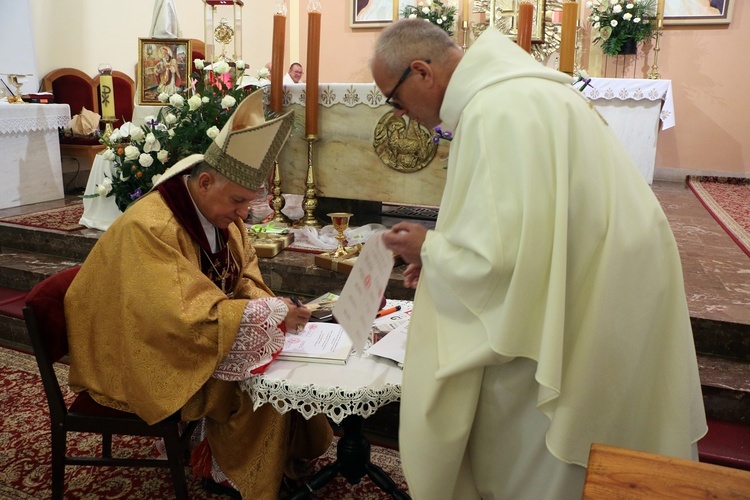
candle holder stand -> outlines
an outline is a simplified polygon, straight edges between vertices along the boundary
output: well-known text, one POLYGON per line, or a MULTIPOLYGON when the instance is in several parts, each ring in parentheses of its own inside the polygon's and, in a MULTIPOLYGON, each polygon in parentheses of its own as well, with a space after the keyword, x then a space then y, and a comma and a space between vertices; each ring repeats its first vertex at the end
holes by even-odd
POLYGON ((112 124, 117 121, 117 118, 113 117, 104 117, 100 120, 105 123, 105 129, 102 135, 105 139, 109 139, 109 138, 113 132, 113 126, 112 124))
POLYGON ((319 228, 322 224, 315 218, 314 213, 318 205, 318 201, 316 197, 316 190, 313 163, 314 144, 317 140, 317 135, 306 135, 305 139, 308 143, 308 160, 306 180, 305 186, 306 186, 302 207, 305 214, 299 222, 299 225, 319 228))
POLYGON ((272 196, 268 206, 273 209, 274 213, 271 222, 278 224, 290 225, 291 221, 282 211, 285 205, 285 197, 282 195, 280 170, 278 161, 274 161, 274 166, 271 192, 272 196))
POLYGON ((468 20, 463 20, 462 23, 462 43, 461 47, 465 53, 468 48, 469 27, 469 23, 468 20))
POLYGON ((660 74, 658 71, 658 57, 660 50, 660 39, 662 34, 663 28, 663 20, 659 19, 657 22, 657 26, 655 38, 654 53, 654 60, 649 72, 647 76, 648 79, 660 79, 660 74))

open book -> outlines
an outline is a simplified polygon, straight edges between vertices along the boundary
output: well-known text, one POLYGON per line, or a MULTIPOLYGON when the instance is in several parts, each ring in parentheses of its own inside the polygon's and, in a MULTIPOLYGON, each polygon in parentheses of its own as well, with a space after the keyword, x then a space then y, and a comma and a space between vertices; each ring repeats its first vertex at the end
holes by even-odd
POLYGON ((352 350, 352 342, 341 325, 332 323, 309 322, 300 333, 286 333, 285 344, 277 359, 282 360, 301 361, 340 364, 345 364, 352 350))

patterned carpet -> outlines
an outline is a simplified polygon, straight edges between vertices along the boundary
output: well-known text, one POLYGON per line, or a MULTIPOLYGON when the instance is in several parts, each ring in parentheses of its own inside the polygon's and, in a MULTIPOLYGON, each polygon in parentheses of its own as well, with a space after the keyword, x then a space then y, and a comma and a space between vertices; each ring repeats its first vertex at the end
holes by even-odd
MULTIPOLYGON (((0 500, 16 500, 49 498, 51 493, 51 479, 49 417, 46 400, 34 357, 10 349, 0 348, 0 409, 0 500)), ((95 467, 66 467, 66 498, 104 498, 138 500, 168 499, 174 497, 171 477, 167 469, 95 467)), ((391 497, 378 489, 367 477, 357 485, 349 485, 340 475, 310 497, 316 499, 385 499, 391 497)), ((155 456, 154 439, 116 436, 113 440, 113 452, 122 456, 155 456)), ((406 486, 401 470, 398 451, 372 446, 372 461, 384 469, 403 490, 406 486)), ((80 433, 68 438, 68 454, 88 453, 101 447, 97 436, 80 433)), ((229 498, 206 492, 187 470, 190 499, 196 500, 219 500, 229 498)), ((335 460, 335 441, 325 455, 309 462, 304 475, 309 478, 315 471, 335 460)), ((67 387, 67 366, 59 365, 56 370, 62 385, 67 387)))
POLYGON ((67 231, 74 231, 85 227, 78 223, 84 212, 83 204, 79 201, 63 207, 25 214, 6 217, 1 219, 0 222, 28 226, 45 229, 49 229, 67 231))
POLYGON ((708 177, 688 176, 687 183, 690 188, 703 205, 719 224, 742 249, 750 257, 750 179, 708 177))

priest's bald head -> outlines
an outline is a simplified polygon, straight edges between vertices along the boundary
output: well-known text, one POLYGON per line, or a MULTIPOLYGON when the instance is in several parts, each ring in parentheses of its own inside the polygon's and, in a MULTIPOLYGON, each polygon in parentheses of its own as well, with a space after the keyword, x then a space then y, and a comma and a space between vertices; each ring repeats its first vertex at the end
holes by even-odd
POLYGON ((375 82, 386 97, 386 102, 395 108, 394 112, 397 116, 406 115, 424 125, 431 128, 441 124, 440 109, 448 83, 463 54, 462 49, 452 41, 442 29, 421 19, 404 19, 393 24, 385 29, 377 41, 371 63, 371 69, 375 82))

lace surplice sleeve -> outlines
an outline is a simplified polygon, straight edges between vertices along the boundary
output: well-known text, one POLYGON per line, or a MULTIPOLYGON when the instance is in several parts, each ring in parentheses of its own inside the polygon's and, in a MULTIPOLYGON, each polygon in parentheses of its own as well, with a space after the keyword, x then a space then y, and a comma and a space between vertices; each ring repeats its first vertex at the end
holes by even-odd
POLYGON ((244 380, 274 359, 284 346, 284 333, 280 326, 289 311, 286 304, 278 298, 272 297, 260 299, 250 300, 245 308, 236 339, 230 351, 215 371, 212 376, 221 380, 232 381, 244 380))

